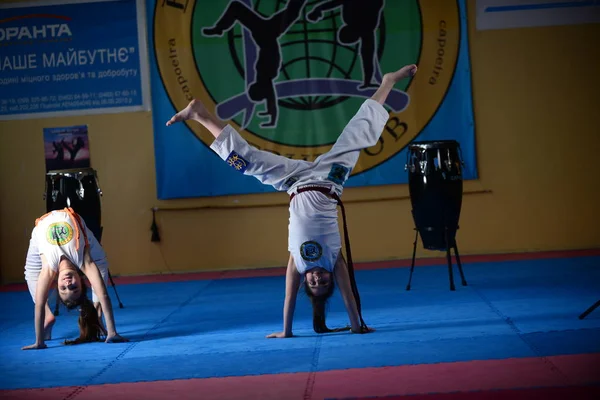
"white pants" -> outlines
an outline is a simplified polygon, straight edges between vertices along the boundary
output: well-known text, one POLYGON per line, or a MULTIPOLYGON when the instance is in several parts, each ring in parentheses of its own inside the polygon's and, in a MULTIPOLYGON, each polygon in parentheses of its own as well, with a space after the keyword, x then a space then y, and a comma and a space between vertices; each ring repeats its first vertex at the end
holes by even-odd
MULTIPOLYGON (((344 184, 358 160, 361 150, 375 145, 379 139, 388 120, 389 114, 382 105, 369 98, 363 103, 358 111, 345 127, 330 151, 320 156, 313 162, 302 160, 295 160, 256 149, 248 144, 235 129, 227 125, 210 147, 232 167, 247 175, 253 176, 264 184, 273 186, 278 191, 286 191, 292 195, 299 187, 311 185, 326 186, 341 197, 344 184)), ((332 271, 341 246, 337 217, 337 202, 319 192, 301 192, 290 203, 290 211, 288 248, 294 258, 298 271, 302 273, 317 266, 332 271)))
POLYGON ((313 162, 302 160, 294 160, 265 151, 259 150, 249 145, 233 127, 227 125, 216 140, 212 143, 211 147, 221 158, 232 166, 247 175, 253 176, 264 184, 273 186, 278 191, 286 190, 291 194, 294 188, 308 184, 323 183, 334 186, 339 196, 342 192, 344 183, 358 160, 361 150, 375 145, 379 139, 390 115, 381 104, 371 99, 367 99, 346 126, 329 152, 321 155, 313 162), (344 167, 333 172, 345 172, 340 179, 336 179, 341 174, 331 174, 334 164, 344 167))
MULTIPOLYGON (((42 267, 42 263, 38 247, 35 238, 36 236, 32 234, 27 254, 25 266, 25 277, 30 294, 35 304, 35 295, 37 286, 38 278, 41 272, 42 267)), ((107 286, 108 274, 108 261, 105 252, 91 231, 86 226, 86 230, 90 247, 90 255, 96 264, 105 283, 107 286)), ((92 288, 92 298, 95 303, 99 301, 92 288)))

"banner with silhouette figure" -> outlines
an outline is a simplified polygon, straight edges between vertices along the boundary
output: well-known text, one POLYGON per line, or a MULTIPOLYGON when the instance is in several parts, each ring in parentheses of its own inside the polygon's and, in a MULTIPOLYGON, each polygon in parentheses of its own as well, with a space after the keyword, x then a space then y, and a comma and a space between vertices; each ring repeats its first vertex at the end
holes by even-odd
POLYGON ((46 128, 43 129, 44 140, 46 172, 53 170, 60 170, 78 168, 90 168, 90 153, 88 135, 88 127, 84 125, 77 126, 46 128))
POLYGON ((391 115, 377 145, 362 151, 345 187, 408 183, 406 170, 407 146, 413 141, 454 139, 461 144, 465 180, 477 178, 465 1, 389 0, 184 0, 148 1, 148 15, 157 188, 159 199, 273 192, 273 188, 230 167, 209 148, 214 137, 199 124, 191 121, 166 127, 164 122, 195 98, 200 99, 211 112, 237 129, 248 142, 257 148, 286 157, 311 161, 330 149, 345 126, 366 99, 372 96, 384 74, 414 62, 420 68, 415 77, 398 82, 384 105, 391 115))

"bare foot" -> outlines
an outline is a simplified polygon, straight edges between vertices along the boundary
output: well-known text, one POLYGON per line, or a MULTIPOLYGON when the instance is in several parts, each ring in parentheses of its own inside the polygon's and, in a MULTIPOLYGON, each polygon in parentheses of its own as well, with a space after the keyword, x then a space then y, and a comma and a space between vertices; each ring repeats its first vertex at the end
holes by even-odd
POLYGON ((411 64, 412 65, 407 65, 398 70, 397 71, 385 74, 383 78, 384 80, 388 80, 394 84, 405 78, 416 75, 417 69, 417 65, 411 64))
POLYGON ((205 119, 209 117, 209 114, 204 105, 198 100, 195 99, 190 102, 186 108, 176 114, 168 121, 167 120, 166 126, 169 126, 175 123, 187 120, 194 120, 199 121, 205 119))

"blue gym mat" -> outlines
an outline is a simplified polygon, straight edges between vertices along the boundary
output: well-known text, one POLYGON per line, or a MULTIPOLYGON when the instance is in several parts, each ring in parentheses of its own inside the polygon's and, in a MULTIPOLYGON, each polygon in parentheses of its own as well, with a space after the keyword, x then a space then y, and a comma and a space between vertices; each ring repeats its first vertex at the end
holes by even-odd
MULTIPOLYGON (((462 263, 469 286, 462 286, 456 270, 456 292, 449 291, 447 265, 415 268, 411 291, 405 291, 409 268, 356 270, 365 321, 377 331, 367 335, 344 333, 317 335, 312 330, 311 307, 302 290, 297 303, 294 326, 295 338, 266 340, 266 334, 281 330, 285 276, 137 284, 116 284, 119 295, 125 307, 120 310, 112 287, 108 288, 112 299, 118 332, 132 341, 120 344, 96 343, 64 347, 62 340, 78 337, 77 313, 61 308, 48 349, 36 351, 22 351, 20 347, 34 343, 33 304, 27 291, 0 293, 3 311, 0 315, 0 389, 34 388, 177 379, 253 375, 480 360, 590 353, 600 352, 600 308, 581 321, 578 316, 600 298, 600 256, 481 263, 462 263)), ((346 326, 348 319, 340 296, 337 290, 329 303, 328 327, 346 326)))

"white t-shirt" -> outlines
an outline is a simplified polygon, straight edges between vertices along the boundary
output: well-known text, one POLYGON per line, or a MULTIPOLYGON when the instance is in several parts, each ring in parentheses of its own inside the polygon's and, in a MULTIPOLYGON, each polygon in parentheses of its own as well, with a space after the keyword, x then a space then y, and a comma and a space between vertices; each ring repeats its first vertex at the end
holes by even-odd
MULTIPOLYGON (((55 244, 50 244, 47 239, 48 229, 52 226, 57 226, 64 227, 61 222, 68 223, 70 227, 75 228, 72 218, 65 216, 65 211, 59 210, 48 214, 38 221, 32 232, 25 264, 25 277, 29 291, 34 302, 38 279, 42 268, 42 263, 40 254, 44 253, 48 261, 50 268, 57 272, 61 255, 64 255, 80 269, 83 264, 83 254, 85 247, 85 240, 82 234, 79 235, 79 249, 77 250, 75 244, 76 238, 73 230, 73 238, 63 246, 59 246, 55 244), (58 221, 60 225, 52 225, 58 221)), ((93 234, 87 227, 83 219, 80 219, 84 227, 89 245, 91 258, 97 266, 106 285, 108 277, 108 261, 105 252, 93 234)), ((98 299, 92 288, 92 298, 95 303, 98 299)), ((59 235, 60 240, 64 235, 59 235)), ((51 241, 56 244, 56 239, 51 241)), ((81 233, 81 227, 78 225, 80 231, 81 233)), ((66 238, 60 241, 66 241, 66 238)))
POLYGON ((85 247, 87 242, 86 229, 85 222, 80 218, 80 222, 75 219, 69 212, 62 210, 55 210, 38 219, 32 235, 37 243, 39 254, 43 254, 47 260, 49 268, 57 272, 60 261, 63 256, 73 263, 76 267, 81 268, 83 264, 85 247))
POLYGON ((338 223, 337 201, 320 192, 314 191, 308 191, 297 194, 290 203, 290 209, 288 244, 288 248, 294 259, 298 273, 303 274, 314 267, 320 267, 330 272, 334 271, 335 264, 342 246, 338 223))

